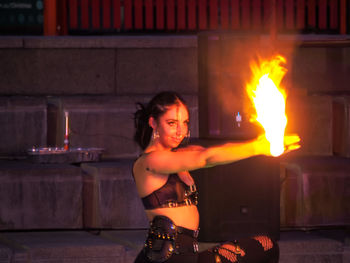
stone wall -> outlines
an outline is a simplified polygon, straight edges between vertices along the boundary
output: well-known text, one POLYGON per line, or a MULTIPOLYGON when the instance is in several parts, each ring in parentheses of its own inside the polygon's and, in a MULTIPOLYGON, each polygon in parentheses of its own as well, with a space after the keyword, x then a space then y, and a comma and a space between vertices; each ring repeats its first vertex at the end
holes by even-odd
POLYGON ((108 228, 121 229, 146 228, 148 223, 131 174, 133 159, 140 154, 140 149, 133 140, 133 114, 136 109, 136 102, 147 103, 156 92, 171 90, 181 93, 188 104, 191 117, 190 129, 192 137, 198 137, 198 104, 197 100, 198 86, 196 37, 189 36, 169 37, 138 37, 59 37, 55 38, 31 37, 10 37, 0 38, 0 119, 2 130, 0 141, 0 158, 12 159, 0 162, 0 180, 1 184, 0 199, 0 230, 108 228), (63 146, 65 125, 64 118, 64 111, 69 111, 70 148, 100 147, 104 149, 102 159, 114 159, 110 162, 88 163, 80 165, 31 163, 26 154, 28 149, 50 146, 63 146), (118 162, 117 158, 125 158, 118 162))
MULTIPOLYGON (((132 140, 132 114, 135 110, 134 105, 137 101, 145 102, 156 93, 165 90, 174 90, 186 96, 191 110, 191 136, 196 137, 209 133, 203 123, 209 114, 229 133, 226 117, 223 108, 231 108, 242 113, 245 120, 245 105, 241 82, 249 75, 249 59, 253 57, 257 51, 265 56, 278 52, 286 57, 288 71, 284 82, 289 94, 307 94, 305 98, 299 100, 292 96, 287 106, 292 110, 290 125, 287 129, 303 133, 301 137, 306 138, 303 154, 332 155, 333 151, 332 119, 337 118, 332 111, 332 97, 350 93, 350 88, 346 84, 350 75, 350 67, 346 61, 350 53, 350 43, 346 38, 340 39, 336 36, 315 36, 309 35, 279 36, 277 43, 271 43, 268 36, 260 36, 228 34, 214 32, 197 36, 128 36, 104 37, 0 37, 0 118, 3 128, 3 135, 0 139, 0 156, 23 155, 29 147, 62 146, 63 140, 63 110, 71 111, 71 146, 76 147, 99 147, 106 148, 104 157, 109 158, 132 157, 138 155, 139 149, 132 140), (223 89, 222 85, 229 86, 229 92, 219 95, 214 95, 223 89), (204 61, 208 73, 203 75, 201 65, 204 61), (203 39, 208 38, 208 46, 203 48, 203 39), (323 99, 317 99, 310 94, 322 95, 323 99), (207 102, 200 99, 207 95, 207 102), (214 72, 217 78, 209 78, 214 72), (321 122, 316 122, 311 121, 314 117, 321 122), (289 106, 292 99, 294 104, 289 106)), ((347 127, 348 123, 338 124, 347 127)), ((342 118, 346 123, 348 118, 342 118)))
MULTIPOLYGON (((83 147, 99 147, 104 149, 103 155, 103 159, 124 158, 137 157, 140 153, 140 147, 133 141, 134 127, 133 115, 136 109, 136 102, 146 103, 151 99, 151 95, 137 95, 104 96, 100 95, 90 96, 59 96, 47 98, 50 106, 49 122, 56 125, 49 125, 48 130, 49 146, 63 146, 65 124, 64 119, 64 112, 69 111, 70 134, 69 141, 72 148, 83 147)), ((185 95, 184 98, 188 104, 191 116, 193 120, 190 125, 191 134, 196 138, 198 135, 198 109, 197 100, 195 95, 185 95)))
POLYGON ((209 32, 199 36, 198 44, 199 104, 199 138, 223 138, 237 140, 255 138, 258 134, 263 132, 259 124, 254 125, 249 121, 255 112, 251 102, 246 93, 246 85, 251 79, 251 63, 269 59, 278 54, 286 58, 286 62, 282 63, 287 72, 281 83, 287 94, 286 110, 288 121, 286 132, 300 134, 302 147, 298 152, 303 155, 333 155, 333 151, 343 156, 346 151, 340 149, 339 145, 347 145, 349 135, 340 135, 341 141, 333 136, 335 124, 345 134, 349 126, 348 119, 344 114, 347 108, 333 112, 333 104, 341 97, 349 94, 350 68, 347 62, 347 58, 350 51, 350 41, 346 38, 340 39, 335 36, 287 35, 278 36, 277 42, 271 42, 268 36, 248 34, 242 35, 225 33, 209 32), (234 118, 239 113, 242 120, 238 126, 234 118), (337 140, 337 151, 333 146, 333 140, 337 140), (343 113, 343 117, 337 116, 343 113))
MULTIPOLYGON (((122 36, 114 37, 0 37, 0 121, 2 132, 0 139, 0 158, 15 159, 10 166, 7 162, 0 162, 1 192, 0 226, 2 230, 69 228, 146 228, 147 222, 138 198, 130 169, 133 160, 141 151, 132 140, 134 128, 132 119, 136 102, 147 102, 157 91, 174 90, 184 95, 189 106, 191 118, 191 137, 200 138, 200 116, 205 115, 202 107, 213 110, 200 99, 206 91, 202 85, 208 79, 200 73, 198 64, 205 55, 197 46, 197 36, 122 36), (76 166, 63 164, 54 166, 33 164, 18 159, 26 158, 26 151, 32 147, 63 146, 64 111, 70 112, 70 147, 100 147, 105 149, 102 158, 114 161, 76 166), (117 203, 125 197, 132 203, 117 203), (131 204, 138 209, 137 213, 131 213, 131 204), (114 160, 124 158, 121 162, 114 160)), ((317 39, 307 36, 298 40, 287 38, 282 39, 279 46, 288 56, 290 74, 286 76, 286 83, 292 94, 287 110, 291 111, 289 131, 299 133, 303 139, 300 153, 305 155, 333 155, 333 140, 337 140, 337 154, 349 157, 349 151, 340 147, 350 142, 349 132, 348 102, 339 104, 339 97, 349 93, 350 89, 348 85, 350 68, 347 62, 350 46, 347 40, 317 39), (334 127, 341 127, 342 135, 334 138, 334 127), (333 112, 334 100, 339 107, 333 112)), ((224 65, 226 70, 238 71, 243 65, 232 57, 233 62, 224 65)), ((274 49, 264 37, 259 40, 262 47, 269 47, 269 52, 274 49)), ((233 72, 220 72, 226 80, 231 80, 233 72)), ((217 50, 223 57, 226 53, 219 46, 217 50)), ((227 98, 234 96, 236 100, 241 94, 235 97, 235 92, 231 92, 227 98)), ((243 52, 238 49, 227 57, 243 52)), ((217 115, 218 122, 224 122, 217 115)), ((212 102, 212 97, 206 96, 212 102)))
POLYGON ((349 202, 350 194, 348 190, 350 183, 350 178, 349 174, 350 168, 350 163, 348 158, 344 158, 329 156, 308 156, 308 157, 286 160, 281 165, 281 226, 286 228, 291 227, 310 228, 314 227, 338 225, 350 225, 350 206, 349 202))
POLYGON ((73 229, 81 229, 83 222, 82 203, 82 177, 80 168, 72 165, 64 164, 35 164, 22 161, 0 161, 0 230, 33 229, 53 229, 57 228, 62 229, 68 228, 73 229))
POLYGON ((191 135, 198 138, 198 110, 197 95, 198 91, 197 54, 197 41, 195 36, 131 36, 125 37, 0 37, 0 120, 4 128, 0 142, 0 156, 23 156, 30 147, 63 146, 64 124, 64 111, 70 112, 70 143, 72 147, 100 147, 105 149, 103 158, 137 157, 139 153, 139 148, 133 141, 133 117, 136 102, 146 103, 157 92, 168 90, 176 91, 184 95, 191 111, 191 135))
POLYGON ((83 192, 84 213, 84 228, 120 228, 124 229, 137 228, 148 228, 148 222, 141 200, 137 193, 135 182, 132 176, 132 172, 133 160, 119 160, 114 162, 88 163, 82 164, 84 193, 83 192))
POLYGON ((7 97, 0 97, 0 124, 1 128, 0 145, 0 156, 16 155, 25 153, 25 151, 35 145, 46 145, 47 121, 46 99, 42 97, 30 97, 30 98, 23 96, 9 96, 7 97))
POLYGON ((197 41, 195 36, 148 36, 136 37, 130 36, 128 37, 5 37, 0 39, 0 95, 78 95, 91 95, 99 94, 108 95, 143 94, 153 94, 163 90, 175 90, 183 94, 196 94, 198 90, 197 79, 197 41))

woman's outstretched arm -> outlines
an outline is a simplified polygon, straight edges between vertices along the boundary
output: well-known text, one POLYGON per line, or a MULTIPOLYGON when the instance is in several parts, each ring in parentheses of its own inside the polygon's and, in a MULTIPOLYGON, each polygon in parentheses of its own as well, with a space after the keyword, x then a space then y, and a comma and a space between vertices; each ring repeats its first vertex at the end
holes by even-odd
POLYGON ((259 140, 253 140, 253 141, 238 143, 227 143, 223 145, 205 148, 203 147, 196 147, 190 146, 177 151, 157 151, 151 152, 145 156, 145 159, 143 163, 145 165, 145 169, 153 173, 164 174, 176 173, 182 171, 187 171, 233 162, 256 155, 265 153, 256 151, 259 149, 259 140))
MULTIPOLYGON (((168 174, 183 171, 187 171, 224 164, 230 163, 257 155, 270 155, 270 147, 269 143, 264 136, 260 136, 259 138, 248 142, 231 143, 227 143, 223 145, 205 148, 196 146, 190 146, 177 151, 155 151, 147 154, 143 163, 145 165, 145 169, 151 172, 159 174, 168 174)), ((299 148, 298 144, 299 140, 297 137, 293 138, 290 135, 288 142, 289 145, 293 145, 295 149, 299 148)))

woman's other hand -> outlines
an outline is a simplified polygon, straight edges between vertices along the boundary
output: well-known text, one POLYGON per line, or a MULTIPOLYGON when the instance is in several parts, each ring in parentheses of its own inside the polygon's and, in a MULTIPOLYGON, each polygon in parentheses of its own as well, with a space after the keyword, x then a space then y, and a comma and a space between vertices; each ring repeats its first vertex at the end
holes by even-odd
POLYGON ((290 134, 292 135, 285 135, 284 138, 284 149, 285 149, 284 153, 286 153, 299 149, 301 147, 300 142, 300 138, 299 136, 295 134, 290 134))
POLYGON ((193 179, 188 171, 180 171, 182 172, 178 172, 178 175, 183 182, 187 185, 189 186, 194 184, 194 180, 193 179))

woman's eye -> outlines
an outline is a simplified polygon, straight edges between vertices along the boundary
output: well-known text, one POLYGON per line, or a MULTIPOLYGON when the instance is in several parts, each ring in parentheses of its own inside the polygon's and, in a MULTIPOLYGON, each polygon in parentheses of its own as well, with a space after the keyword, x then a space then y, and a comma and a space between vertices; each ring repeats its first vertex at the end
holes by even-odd
POLYGON ((174 126, 175 124, 175 122, 170 122, 168 123, 170 126, 174 126))

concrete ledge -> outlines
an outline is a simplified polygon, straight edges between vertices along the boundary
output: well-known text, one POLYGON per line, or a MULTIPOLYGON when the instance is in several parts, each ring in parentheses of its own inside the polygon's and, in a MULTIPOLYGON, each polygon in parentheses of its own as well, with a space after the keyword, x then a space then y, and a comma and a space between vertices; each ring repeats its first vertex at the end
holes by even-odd
MULTIPOLYGON (((3 124, 2 136, 0 140, 0 156, 25 156, 27 150, 33 147, 58 146, 63 146, 63 139, 65 126, 64 117, 64 111, 70 112, 70 127, 71 131, 70 140, 71 147, 101 147, 105 149, 103 158, 126 158, 135 157, 139 155, 140 149, 133 140, 134 128, 133 114, 136 112, 136 102, 147 103, 154 94, 153 93, 140 95, 106 96, 91 96, 33 97, 35 96, 26 97, 22 96, 0 97, 0 120, 3 124)), ((198 103, 196 95, 183 95, 189 108, 191 118, 190 127, 192 137, 198 137, 198 103)))
MULTIPOLYGON (((53 110, 49 110, 49 123, 57 123, 48 129, 48 136, 51 146, 57 145, 59 146, 63 144, 64 126, 64 111, 69 111, 71 135, 69 139, 71 147, 101 147, 105 149, 103 156, 104 159, 118 158, 133 158, 139 155, 140 149, 133 140, 134 130, 134 126, 133 115, 136 110, 136 102, 146 103, 151 99, 152 95, 147 94, 143 95, 123 96, 79 96, 53 97, 49 98, 49 104, 53 106, 53 110)), ((192 137, 198 137, 198 104, 196 95, 183 96, 189 107, 191 118, 190 128, 192 137)))
POLYGON ((0 198, 1 202, 0 211, 0 230, 56 229, 76 229, 82 227, 82 180, 80 168, 72 165, 38 164, 34 164, 18 161, 4 162, 0 162, 0 198))
POLYGON ((0 49, 3 48, 23 48, 24 46, 23 41, 23 37, 17 36, 18 37, 12 36, 14 37, 10 36, 6 37, 2 36, 1 38, 0 36, 0 49))
POLYGON ((0 37, 0 48, 182 48, 197 47, 197 36, 195 35, 188 36, 178 35, 170 35, 160 36, 144 35, 142 36, 76 36, 40 37, 42 36, 34 37, 0 37))
POLYGON ((69 120, 71 133, 69 138, 71 147, 97 147, 104 148, 103 158, 121 158, 137 156, 139 152, 139 148, 133 141, 134 124, 133 121, 133 114, 136 110, 136 101, 145 102, 145 97, 129 96, 118 97, 98 96, 91 97, 85 96, 80 96, 76 97, 59 97, 51 98, 49 103, 55 106, 54 110, 58 113, 53 115, 57 119, 49 122, 57 122, 56 129, 49 128, 48 133, 48 138, 55 138, 51 145, 62 145, 65 126, 64 117, 64 111, 69 111, 69 120))
POLYGON ((132 172, 133 160, 119 160, 114 162, 82 164, 81 167, 84 172, 83 178, 84 184, 84 227, 89 228, 98 228, 107 229, 105 228, 123 229, 148 228, 148 221, 142 204, 137 192, 135 183, 132 176, 132 172))
POLYGON ((0 97, 0 114, 1 132, 2 136, 0 138, 0 155, 24 155, 26 151, 34 146, 39 147, 45 145, 47 139, 46 135, 47 131, 47 117, 46 102, 45 98, 17 96, 10 96, 8 97, 0 97))
MULTIPOLYGON (((53 37, 45 36, 4 36, 0 37, 0 48, 188 48, 192 47, 197 48, 197 35, 151 35, 147 35, 129 36, 128 35, 110 36, 57 36, 53 37)), ((350 45, 350 36, 346 35, 327 35, 305 34, 294 34, 284 35, 282 34, 277 36, 277 41, 286 42, 294 42, 298 44, 311 46, 338 45, 350 45)), ((262 41, 270 41, 270 36, 268 35, 262 35, 262 41)), ((225 34, 225 32, 216 32, 214 31, 206 33, 209 34, 225 34)), ((199 34, 206 34, 204 31, 199 34)))

